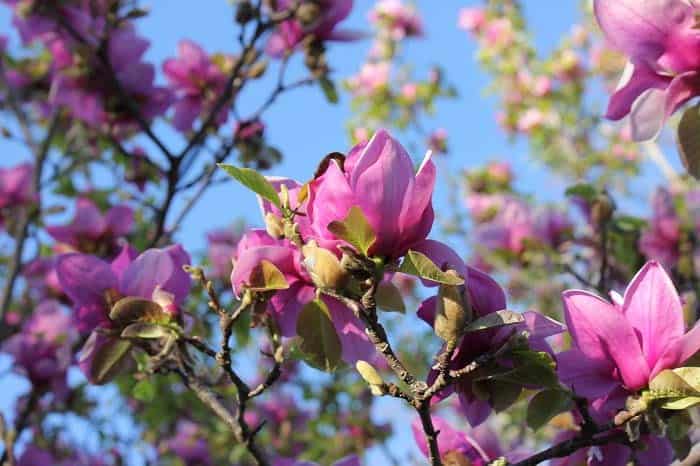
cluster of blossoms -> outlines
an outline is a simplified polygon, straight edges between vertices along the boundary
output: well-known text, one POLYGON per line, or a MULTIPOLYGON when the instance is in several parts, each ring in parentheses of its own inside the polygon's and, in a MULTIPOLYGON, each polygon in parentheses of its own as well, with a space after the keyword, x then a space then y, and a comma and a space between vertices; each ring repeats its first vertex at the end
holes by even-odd
POLYGON ((631 134, 609 129, 609 124, 601 123, 584 94, 591 82, 599 82, 601 76, 606 85, 616 72, 620 57, 612 52, 595 34, 593 25, 576 25, 558 47, 547 56, 540 58, 527 34, 525 22, 519 3, 509 0, 493 0, 483 7, 467 7, 460 12, 458 25, 476 39, 478 60, 484 69, 492 75, 494 88, 503 89, 502 108, 496 119, 508 134, 526 136, 536 154, 555 170, 582 176, 594 167, 601 165, 621 170, 632 170, 635 166, 628 161, 637 159, 638 150, 632 143, 631 134))

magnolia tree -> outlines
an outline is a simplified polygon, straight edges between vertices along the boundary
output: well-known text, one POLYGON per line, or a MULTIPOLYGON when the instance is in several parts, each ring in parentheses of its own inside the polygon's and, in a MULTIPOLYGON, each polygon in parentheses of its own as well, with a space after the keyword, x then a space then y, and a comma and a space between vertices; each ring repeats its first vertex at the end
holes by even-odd
POLYGON ((0 293, 0 348, 8 371, 2 374, 1 465, 270 465, 275 466, 389 464, 468 465, 695 465, 699 460, 696 404, 700 404, 700 262, 700 138, 700 106, 685 105, 700 93, 700 8, 693 0, 595 0, 582 5, 581 22, 554 47, 538 50, 518 0, 490 0, 465 6, 450 25, 477 48, 476 60, 488 77, 504 136, 520 141, 545 174, 569 186, 562 198, 518 179, 507 157, 461 171, 442 170, 445 156, 466 163, 433 119, 441 101, 458 97, 443 69, 411 67, 405 51, 427 31, 416 6, 396 0, 379 0, 368 13, 369 25, 360 32, 345 27, 353 0, 237 0, 230 8, 234 54, 208 52, 194 40, 183 39, 169 58, 156 65, 145 60, 149 44, 139 26, 150 13, 134 0, 3 0, 15 30, 0 38, 0 106, 3 136, 14 149, 0 167, 1 288, 0 293), (305 85, 319 88, 317 108, 350 96, 349 142, 312 155, 318 166, 299 180, 266 175, 286 155, 270 144, 264 123, 281 96, 305 85), (189 214, 213 185, 238 182, 257 195, 261 217, 207 233, 208 251, 195 251, 180 242, 189 214), (369 43, 367 59, 351 77, 332 72, 334 60, 350 40, 369 43), (450 203, 433 202, 437 184, 449 186, 450 203), (260 100, 242 105, 240 96, 251 87, 260 100), (55 219, 64 210, 72 220, 55 219))

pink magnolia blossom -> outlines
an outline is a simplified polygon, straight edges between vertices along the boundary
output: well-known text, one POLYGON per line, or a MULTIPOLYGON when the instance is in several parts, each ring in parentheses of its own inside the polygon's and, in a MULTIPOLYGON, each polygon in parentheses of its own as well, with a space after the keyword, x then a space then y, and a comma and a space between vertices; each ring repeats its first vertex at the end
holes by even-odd
MULTIPOLYGON (((564 329, 560 324, 534 311, 523 312, 524 322, 513 326, 479 332, 463 339, 450 364, 450 369, 458 369, 472 362, 480 355, 497 350, 511 337, 513 331, 528 330, 530 347, 539 351, 552 352, 545 338, 561 333, 564 329)), ((414 248, 424 254, 441 267, 454 270, 465 279, 467 285, 465 291, 476 317, 481 317, 490 313, 506 309, 506 297, 504 291, 491 277, 477 269, 466 265, 456 252, 444 244, 433 240, 426 240, 414 248)), ((473 427, 481 424, 488 416, 492 409, 488 401, 477 397, 472 390, 472 380, 464 377, 452 387, 440 394, 441 399, 453 393, 458 393, 461 410, 473 427)), ((422 302, 418 312, 419 317, 432 326, 435 318, 436 297, 431 297, 422 302)), ((438 375, 434 369, 429 376, 429 383, 438 375)))
POLYGON ((207 233, 208 251, 208 255, 213 272, 212 276, 219 278, 229 277, 232 270, 232 261, 235 257, 236 247, 241 235, 230 228, 218 229, 207 233))
POLYGON ((618 87, 609 102, 607 117, 616 121, 629 114, 634 140, 646 140, 654 137, 658 134, 667 118, 684 103, 700 93, 700 34, 696 20, 699 10, 696 3, 685 0, 595 0, 594 6, 597 20, 611 45, 628 56, 629 62, 618 87))
POLYGON ((21 205, 35 201, 37 196, 33 188, 32 181, 34 171, 31 163, 25 163, 8 168, 0 168, 0 210, 21 205))
POLYGON ((371 96, 385 89, 388 84, 391 71, 391 64, 387 62, 379 62, 375 63, 367 63, 363 64, 358 73, 348 79, 347 83, 352 93, 358 96, 371 96))
POLYGON ((414 6, 405 4, 400 0, 379 0, 369 14, 369 20, 380 27, 388 30, 390 37, 394 40, 401 40, 407 37, 423 36, 423 28, 421 19, 414 6))
POLYGON ((112 305, 120 298, 132 296, 152 299, 155 291, 159 289, 173 295, 175 307, 181 305, 188 295, 191 282, 190 277, 181 267, 191 262, 189 256, 179 244, 160 249, 150 249, 137 256, 135 251, 129 246, 125 246, 117 257, 110 263, 88 254, 71 253, 63 255, 58 259, 56 267, 59 280, 64 292, 72 301, 80 331, 87 333, 99 326, 110 326, 108 315, 112 305))
POLYGON ((426 238, 431 229, 434 217, 432 205, 432 196, 436 173, 435 167, 428 154, 415 174, 411 159, 403 147, 384 130, 380 130, 365 144, 352 149, 342 167, 334 160, 330 162, 325 173, 310 184, 307 212, 314 238, 323 247, 333 250, 341 243, 327 228, 331 222, 343 220, 352 206, 359 206, 377 237, 369 252, 373 255, 394 259, 402 256, 414 245, 426 238))
MULTIPOLYGON (((296 19, 290 19, 280 23, 270 37, 266 46, 266 52, 273 57, 279 57, 294 50, 300 45, 304 38, 310 35, 321 41, 351 41, 359 38, 361 34, 346 30, 338 30, 337 26, 349 16, 353 6, 353 0, 322 0, 318 3, 321 9, 319 17, 310 25, 303 25, 296 19)), ((278 0, 275 5, 278 11, 288 10, 292 4, 292 0, 278 0)))
POLYGON ((182 420, 178 422, 175 435, 165 441, 165 447, 182 460, 185 466, 208 466, 212 464, 212 460, 206 438, 206 432, 201 429, 198 425, 190 421, 182 420))
MULTIPOLYGON (((551 466, 626 466, 632 458, 632 450, 626 446, 616 443, 612 443, 600 446, 580 449, 565 458, 555 458, 551 460, 551 466)), ((672 464, 674 453, 670 443, 666 439, 652 435, 646 434, 641 436, 640 441, 646 448, 640 453, 635 454, 634 458, 638 466, 662 466, 672 464)), ((554 438, 553 443, 555 444, 569 440, 578 435, 579 431, 567 430, 558 433, 554 438)))
MULTIPOLYGON (((267 306, 268 311, 277 321, 283 336, 293 338, 296 334, 296 324, 298 316, 303 307, 315 298, 315 287, 303 264, 303 259, 300 250, 287 240, 272 239, 264 230, 252 230, 243 235, 238 245, 235 263, 231 278, 234 293, 239 297, 250 283, 250 276, 263 259, 276 266, 284 276, 289 288, 274 293, 267 306)), ((363 331, 364 327, 349 309, 336 300, 328 297, 323 298, 330 311, 331 317, 342 345, 342 359, 352 364, 358 360, 371 360, 374 354, 374 348, 369 342, 363 331)))
MULTIPOLYGON (((477 441, 465 432, 461 432, 455 429, 446 421, 440 417, 433 415, 432 418, 435 429, 439 431, 438 444, 441 457, 444 459, 451 453, 461 454, 467 460, 467 464, 474 466, 484 466, 488 465, 490 461, 498 458, 489 458, 477 441)), ((419 448, 424 455, 428 457, 429 450, 420 420, 416 419, 411 426, 414 438, 419 448)))
POLYGON ((637 273, 628 286, 623 297, 613 293, 613 304, 585 291, 569 290, 563 293, 566 322, 572 338, 572 349, 557 355, 560 378, 579 395, 593 401, 594 414, 602 419, 606 419, 623 407, 627 396, 645 387, 661 370, 679 367, 700 349, 700 326, 695 326, 687 334, 681 300, 670 278, 658 263, 650 261, 637 273))
POLYGON ((10 337, 2 346, 3 351, 13 356, 15 368, 20 372, 26 375, 33 385, 49 387, 58 397, 67 392, 66 377, 66 372, 73 360, 72 346, 78 340, 78 334, 70 315, 61 308, 58 302, 51 300, 47 300, 40 303, 29 319, 24 324, 20 332, 10 337))
MULTIPOLYGON (((183 132, 190 131, 195 120, 202 115, 207 116, 211 107, 224 91, 227 80, 227 76, 224 72, 200 46, 189 40, 182 40, 178 45, 178 57, 166 60, 163 65, 163 71, 177 99, 174 105, 174 125, 177 130, 183 132)), ((222 110, 215 119, 216 124, 223 124, 228 116, 226 110, 222 110)))
POLYGON ((79 251, 88 252, 93 252, 105 244, 114 245, 115 240, 128 234, 133 226, 133 210, 125 205, 119 205, 112 207, 103 215, 95 204, 89 198, 79 198, 76 202, 75 214, 69 224, 60 226, 48 226, 46 229, 50 236, 55 240, 79 251))
MULTIPOLYGON (((278 458, 273 461, 272 466, 319 466, 319 464, 315 462, 308 461, 298 460, 291 458, 278 458)), ((361 466, 361 464, 358 456, 354 455, 350 455, 339 460, 331 464, 331 466, 361 466)))
POLYGON ((681 235, 681 222, 676 213, 672 195, 668 190, 661 188, 654 193, 652 200, 652 214, 647 228, 642 233, 639 243, 640 250, 648 259, 657 260, 665 267, 670 268, 675 265, 679 257, 679 243, 681 235))
POLYGON ((484 9, 480 7, 469 7, 459 10, 458 27, 468 32, 474 33, 480 31, 486 22, 486 13, 484 9))

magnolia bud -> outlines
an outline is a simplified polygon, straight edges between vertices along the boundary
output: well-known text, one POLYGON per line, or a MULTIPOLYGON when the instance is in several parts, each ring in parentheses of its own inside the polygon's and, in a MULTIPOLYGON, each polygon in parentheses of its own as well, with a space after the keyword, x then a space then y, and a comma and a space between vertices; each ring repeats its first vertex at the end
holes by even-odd
POLYGON ((283 220, 272 212, 268 212, 265 216, 265 220, 266 230, 269 235, 274 238, 279 239, 285 236, 284 224, 283 220))
POLYGON ((312 279, 315 285, 320 288, 331 289, 343 289, 347 283, 349 278, 348 274, 341 266, 340 262, 336 256, 328 250, 318 247, 315 241, 311 241, 302 247, 302 252, 304 256, 304 264, 312 279))
POLYGON ((591 206, 591 220, 594 225, 601 225, 611 219, 615 208, 614 202, 607 193, 602 193, 593 200, 591 206))
POLYGON ((369 386, 371 393, 375 396, 381 396, 387 393, 387 388, 381 376, 372 365, 365 361, 359 360, 356 364, 356 368, 358 372, 369 386))
POLYGON ((295 17, 302 25, 306 27, 311 25, 316 22, 319 18, 321 13, 321 8, 317 3, 313 2, 307 2, 300 5, 296 12, 295 17))
MULTIPOLYGON (((468 300, 468 295, 464 291, 464 286, 458 286, 441 284, 438 292, 434 325, 435 332, 440 338, 446 341, 455 341, 462 335, 467 324, 472 319, 472 313, 471 306, 468 300)), ((456 276, 456 272, 450 270, 445 273, 456 276)))
POLYGON ((251 2, 246 0, 239 3, 238 7, 236 11, 235 20, 240 24, 246 24, 255 17, 255 9, 251 3, 251 2))

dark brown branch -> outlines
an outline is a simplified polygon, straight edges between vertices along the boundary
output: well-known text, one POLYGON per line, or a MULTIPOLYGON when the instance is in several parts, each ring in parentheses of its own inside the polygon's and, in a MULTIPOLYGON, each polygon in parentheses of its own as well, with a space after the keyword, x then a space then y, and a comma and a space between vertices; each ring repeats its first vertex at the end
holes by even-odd
POLYGON ((36 387, 32 387, 25 405, 15 420, 12 432, 5 432, 4 438, 5 450, 0 458, 0 466, 5 466, 7 461, 7 466, 12 466, 14 462, 14 441, 19 437, 21 433, 27 425, 29 417, 36 407, 40 398, 40 392, 36 387))

